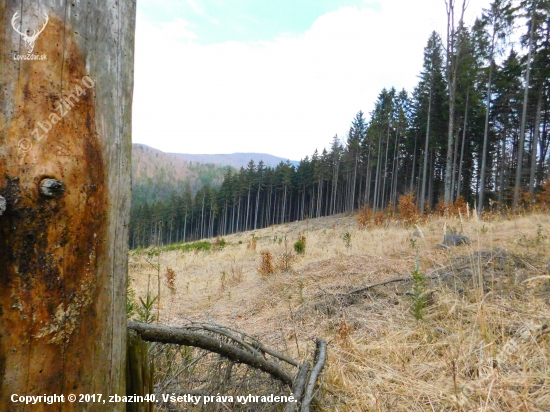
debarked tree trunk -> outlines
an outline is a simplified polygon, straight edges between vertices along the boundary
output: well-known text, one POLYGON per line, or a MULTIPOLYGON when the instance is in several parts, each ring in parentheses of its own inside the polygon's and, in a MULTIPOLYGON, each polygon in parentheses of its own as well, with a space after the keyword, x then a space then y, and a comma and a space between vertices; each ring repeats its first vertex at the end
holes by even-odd
POLYGON ((0 0, 0 196, 6 200, 0 218, 0 411, 123 411, 125 404, 66 402, 69 394, 125 395, 126 321, 125 305, 127 258, 127 229, 130 201, 131 114, 135 12, 135 0, 106 0, 101 2, 0 0), (11 401, 13 396, 64 395, 66 401, 55 406, 42 402, 31 405, 11 401))

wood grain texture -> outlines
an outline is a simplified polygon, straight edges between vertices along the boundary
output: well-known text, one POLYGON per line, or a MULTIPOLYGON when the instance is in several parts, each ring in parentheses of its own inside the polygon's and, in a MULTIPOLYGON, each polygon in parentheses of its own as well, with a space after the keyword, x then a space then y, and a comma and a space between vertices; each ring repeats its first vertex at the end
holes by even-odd
MULTIPOLYGON (((126 391, 128 396, 136 395, 145 397, 149 394, 153 394, 154 390, 153 385, 152 372, 148 358, 148 344, 134 331, 128 329, 128 351, 126 391)), ((127 403, 126 412, 153 412, 155 404, 147 402, 127 403)))
MULTIPOLYGON (((135 12, 135 0, 93 2, 75 1, 0 1, 0 196, 6 199, 6 210, 0 217, 0 411, 84 410, 84 404, 59 404, 55 407, 41 403, 30 406, 11 403, 10 394, 30 395, 82 393, 125 394, 126 328, 125 302, 127 261, 127 229, 130 199, 131 114, 135 12), (40 28, 46 12, 50 21, 36 41, 33 53, 46 56, 46 60, 15 60, 14 55, 26 55, 25 41, 12 27, 11 20, 17 10, 22 31, 40 28), (40 195, 39 184, 48 177, 64 183, 65 192, 57 198, 40 195), (77 84, 85 93, 77 96, 77 84)), ((105 411, 105 404, 85 405, 86 411, 105 411)), ((111 404, 107 410, 122 411, 126 406, 111 404)))

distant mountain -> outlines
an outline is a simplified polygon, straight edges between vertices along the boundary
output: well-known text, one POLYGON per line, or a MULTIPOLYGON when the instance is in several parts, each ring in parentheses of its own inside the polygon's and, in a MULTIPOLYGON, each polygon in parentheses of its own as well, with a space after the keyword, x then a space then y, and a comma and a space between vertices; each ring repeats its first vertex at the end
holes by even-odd
MULTIPOLYGON (((174 153, 170 153, 171 155, 188 161, 202 163, 210 163, 227 166, 231 166, 239 170, 241 166, 245 167, 252 159, 256 165, 262 160, 263 160, 265 166, 276 167, 281 161, 286 163, 287 159, 263 153, 244 153, 222 154, 196 154, 174 153)), ((290 161, 291 164, 298 165, 299 161, 290 161)))
MULTIPOLYGON (((286 163, 286 159, 263 153, 242 153, 209 155, 205 154, 189 154, 167 153, 143 144, 132 144, 132 199, 134 206, 145 202, 150 204, 159 200, 167 201, 174 192, 182 195, 188 183, 193 194, 206 184, 219 188, 229 167, 236 169, 244 168, 252 159, 257 165, 261 159, 266 166, 275 167, 282 161, 286 163)), ((291 160, 291 164, 299 164, 291 160)))
POLYGON ((134 205, 146 202, 150 204, 159 200, 168 200, 174 191, 181 194, 185 189, 187 182, 193 194, 207 183, 214 187, 220 186, 228 167, 217 164, 192 162, 185 159, 153 148, 142 144, 132 144, 132 199, 134 205))

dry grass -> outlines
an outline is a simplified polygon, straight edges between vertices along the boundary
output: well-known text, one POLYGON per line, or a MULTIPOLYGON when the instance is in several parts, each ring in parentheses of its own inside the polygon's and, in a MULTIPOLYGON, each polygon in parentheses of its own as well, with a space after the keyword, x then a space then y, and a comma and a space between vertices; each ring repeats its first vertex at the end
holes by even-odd
MULTIPOLYGON (((246 331, 261 338, 267 344, 298 359, 314 351, 314 337, 324 337, 329 343, 329 356, 318 410, 333 411, 507 411, 548 411, 550 403, 550 215, 543 213, 505 218, 495 214, 482 221, 461 212, 458 217, 432 217, 414 227, 424 235, 412 242, 412 230, 391 218, 360 231, 354 217, 339 216, 298 222, 225 237, 229 244, 221 250, 195 252, 167 251, 159 258, 163 269, 169 267, 175 271, 176 294, 163 284, 160 315, 161 323, 173 325, 210 320, 246 331), (447 275, 443 280, 430 282, 425 318, 418 323, 410 312, 412 283, 400 282, 376 287, 363 294, 345 300, 334 298, 361 286, 411 274, 415 266, 415 249, 410 245, 417 247, 419 268, 426 275, 438 270, 447 275), (263 276, 258 271, 264 250, 275 257, 291 253, 293 239, 307 235, 307 251, 302 255, 294 256, 291 268, 263 276), (438 250, 435 246, 442 241, 444 229, 469 236, 473 243, 448 250, 438 250), (342 240, 345 233, 350 233, 350 247, 342 240), (255 238, 258 248, 246 247, 255 238)), ((142 255, 134 254, 130 259, 130 276, 137 296, 146 296, 148 277, 157 275, 142 255)))

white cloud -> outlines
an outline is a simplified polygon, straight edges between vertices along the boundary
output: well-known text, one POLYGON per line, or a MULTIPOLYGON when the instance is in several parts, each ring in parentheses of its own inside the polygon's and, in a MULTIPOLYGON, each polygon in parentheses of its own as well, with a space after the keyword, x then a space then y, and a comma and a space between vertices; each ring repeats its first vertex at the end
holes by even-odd
MULTIPOLYGON (((383 1, 381 14, 369 9, 344 8, 321 16, 306 33, 297 37, 282 37, 270 42, 244 43, 230 42, 212 45, 201 45, 194 42, 196 38, 189 25, 182 21, 156 27, 138 13, 136 48, 133 134, 135 142, 145 143, 165 151, 197 153, 229 153, 238 151, 265 152, 297 160, 327 145, 334 134, 343 135, 349 127, 349 123, 357 111, 371 112, 376 97, 383 87, 406 88, 410 91, 415 84, 422 64, 423 49, 432 30, 444 31, 446 20, 443 0, 402 1, 383 1)), ((471 0, 470 10, 476 14, 481 11, 479 3, 471 0)))
POLYGON ((197 39, 196 34, 192 31, 190 23, 182 19, 176 19, 176 20, 163 24, 161 29, 164 36, 173 40, 197 39))
POLYGON ((213 18, 206 13, 203 9, 198 6, 194 0, 187 0, 188 5, 191 7, 194 12, 210 21, 212 23, 218 26, 219 22, 217 19, 213 18))
POLYGON ((187 2, 194 11, 198 14, 202 15, 204 14, 203 10, 199 8, 199 7, 195 2, 194 0, 187 0, 187 2))

